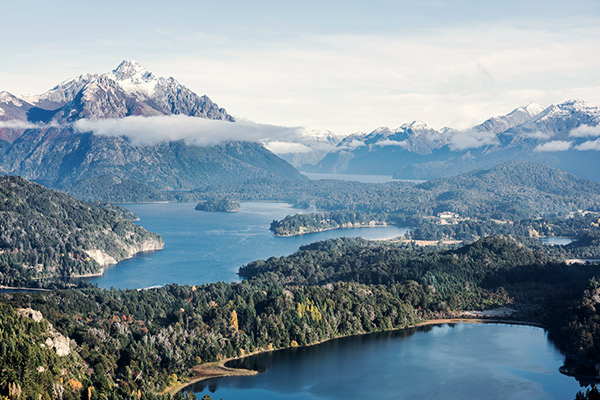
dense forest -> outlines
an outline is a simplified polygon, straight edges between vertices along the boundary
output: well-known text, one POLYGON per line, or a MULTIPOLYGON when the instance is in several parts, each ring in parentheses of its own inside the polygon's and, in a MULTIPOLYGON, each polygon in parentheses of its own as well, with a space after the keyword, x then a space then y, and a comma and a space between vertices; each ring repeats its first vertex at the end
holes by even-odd
POLYGON ((564 215, 579 210, 600 211, 600 184, 584 180, 554 168, 528 162, 508 162, 490 170, 473 172, 457 176, 422 183, 394 182, 377 184, 331 180, 284 182, 278 185, 271 182, 248 182, 235 185, 218 185, 196 190, 195 195, 202 197, 230 197, 237 200, 280 200, 290 202, 301 208, 314 208, 327 211, 347 210, 392 213, 407 217, 436 215, 441 212, 449 211, 473 218, 511 220, 543 216, 564 215))
POLYGON ((299 214, 288 216, 279 221, 273 221, 269 228, 277 236, 289 236, 341 228, 352 228, 364 226, 383 226, 387 224, 388 216, 384 213, 371 213, 367 212, 342 210, 323 213, 299 214))
POLYGON ((95 288, 56 290, 51 292, 3 294, 2 311, 13 323, 2 331, 10 341, 29 336, 26 357, 19 358, 11 347, 0 345, 0 351, 7 355, 0 381, 0 394, 8 395, 17 389, 32 396, 59 390, 65 399, 84 397, 126 399, 134 397, 151 398, 165 389, 190 379, 195 365, 237 357, 257 351, 305 345, 340 336, 406 327, 419 321, 460 315, 463 310, 480 310, 508 304, 517 311, 511 318, 543 323, 551 329, 551 333, 561 347, 594 356, 600 347, 600 332, 587 329, 594 326, 587 308, 571 315, 568 310, 589 306, 580 299, 595 299, 594 279, 598 279, 597 268, 583 265, 566 266, 545 253, 529 248, 511 237, 493 236, 455 250, 421 248, 391 243, 376 243, 358 239, 336 239, 305 246, 293 255, 249 263, 239 271, 246 279, 239 283, 217 283, 200 286, 170 286, 146 290, 103 290, 95 288), (71 351, 68 356, 56 357, 41 345, 48 329, 48 321, 56 331, 70 339, 71 351), (34 323, 26 312, 30 308, 40 312, 44 319, 34 323))
POLYGON ((235 212, 239 210, 240 206, 239 202, 232 200, 228 198, 224 198, 220 199, 209 199, 196 205, 195 210, 201 211, 220 212, 235 212))
POLYGON ((38 286, 41 279, 99 273, 104 265, 117 262, 132 255, 141 250, 155 250, 163 247, 162 238, 132 223, 130 214, 115 207, 102 208, 76 200, 62 193, 51 190, 17 177, 0 177, 0 225, 3 229, 0 233, 0 285, 13 286, 38 286))
MULTIPOLYGON (((193 367, 269 350, 312 344, 340 336, 403 328, 424 320, 461 316, 466 311, 508 306, 515 310, 510 319, 544 324, 549 330, 550 336, 568 355, 564 371, 581 377, 597 375, 595 364, 600 354, 600 321, 596 310, 600 302, 600 274, 596 266, 564 263, 569 258, 595 258, 600 252, 600 187, 559 171, 529 163, 507 163, 489 171, 480 171, 444 180, 419 183, 364 184, 333 181, 298 181, 287 187, 256 182, 237 186, 206 187, 192 192, 159 192, 170 198, 197 198, 217 207, 221 198, 231 202, 260 199, 288 200, 296 204, 330 211, 287 218, 271 227, 284 233, 306 225, 328 230, 335 226, 376 222, 415 224, 410 238, 459 238, 469 244, 457 248, 417 247, 410 242, 372 242, 359 239, 335 239, 303 246, 295 254, 252 262, 240 268, 241 282, 188 286, 171 285, 149 290, 102 290, 79 282, 79 287, 41 292, 9 293, 0 294, 0 395, 15 399, 24 398, 101 399, 160 399, 166 389, 178 387, 194 377, 193 367), (536 236, 568 236, 578 239, 567 246, 541 246, 536 236), (445 210, 460 215, 460 221, 442 224, 434 217, 445 210)), ((0 221, 4 227, 0 241, 0 283, 15 285, 41 285, 39 278, 97 272, 101 264, 92 257, 98 250, 116 260, 146 241, 162 243, 158 237, 131 223, 132 215, 112 206, 99 208, 15 177, 0 178, 0 221)))
POLYGON ((557 221, 591 212, 597 224, 600 210, 600 185, 580 179, 556 169, 527 162, 509 162, 487 171, 477 171, 454 177, 416 184, 401 183, 375 184, 350 183, 345 185, 338 181, 317 181, 304 184, 314 186, 303 192, 302 198, 291 199, 297 206, 309 208, 313 207, 330 211, 325 213, 299 214, 274 222, 271 226, 275 233, 290 235, 332 228, 339 224, 337 220, 351 218, 357 221, 368 221, 372 213, 378 213, 378 222, 415 227, 412 238, 426 240, 457 239, 470 242, 490 234, 509 234, 523 237, 534 236, 571 236, 574 231, 567 222, 557 221), (443 213, 450 213, 460 216, 450 223, 442 224, 437 216, 443 213), (316 190, 319 185, 331 185, 327 191, 316 190), (554 219, 546 225, 535 221, 541 218, 545 220, 554 219), (556 231, 549 231, 551 226, 558 226, 556 231))

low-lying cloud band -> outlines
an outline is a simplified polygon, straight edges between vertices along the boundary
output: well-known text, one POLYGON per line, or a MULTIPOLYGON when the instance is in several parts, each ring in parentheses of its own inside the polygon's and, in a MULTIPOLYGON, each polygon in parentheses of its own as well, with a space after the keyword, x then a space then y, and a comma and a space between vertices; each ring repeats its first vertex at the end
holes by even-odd
POLYGON ((192 117, 181 115, 148 117, 134 116, 117 119, 80 120, 73 123, 73 127, 76 132, 93 132, 98 135, 109 136, 125 136, 131 139, 132 143, 136 145, 152 145, 162 142, 184 140, 187 144, 203 146, 212 145, 228 141, 246 141, 261 142, 277 140, 284 141, 299 134, 301 127, 284 127, 245 121, 231 122, 192 117))

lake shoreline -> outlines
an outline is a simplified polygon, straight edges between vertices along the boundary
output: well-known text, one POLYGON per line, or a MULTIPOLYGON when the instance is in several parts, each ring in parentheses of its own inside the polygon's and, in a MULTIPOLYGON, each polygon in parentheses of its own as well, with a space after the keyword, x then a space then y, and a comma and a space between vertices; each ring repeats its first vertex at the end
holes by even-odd
POLYGON ((232 368, 224 365, 231 361, 243 359, 251 356, 293 348, 305 348, 319 345, 333 340, 357 336, 361 336, 378 333, 399 331, 407 329, 436 325, 467 323, 474 324, 500 324, 530 326, 546 329, 546 326, 538 322, 495 318, 443 318, 437 319, 427 320, 403 327, 399 328, 393 328, 389 330, 372 332, 363 332, 347 335, 343 335, 321 340, 313 343, 301 346, 289 346, 271 350, 265 349, 259 350, 240 356, 228 358, 223 360, 199 365, 192 368, 192 372, 198 374, 189 380, 163 390, 160 394, 168 394, 173 395, 182 390, 196 383, 211 379, 221 378, 235 376, 253 376, 259 374, 258 371, 239 368, 232 368))

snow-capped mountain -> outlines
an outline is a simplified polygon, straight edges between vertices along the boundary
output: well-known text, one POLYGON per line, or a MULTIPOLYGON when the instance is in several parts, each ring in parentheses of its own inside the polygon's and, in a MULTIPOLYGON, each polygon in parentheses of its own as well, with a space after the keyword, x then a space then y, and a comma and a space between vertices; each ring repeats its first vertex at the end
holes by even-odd
POLYGON ((517 138, 533 138, 541 140, 552 140, 568 138, 571 131, 576 128, 582 125, 595 126, 600 124, 600 107, 592 105, 582 100, 569 100, 557 105, 552 105, 543 110, 527 121, 508 130, 501 134, 517 138))
POLYGON ((27 113, 32 106, 31 104, 21 99, 6 91, 0 91, 0 121, 21 120, 27 120, 27 113))
POLYGON ((476 168, 488 168, 506 160, 521 159, 533 160, 555 166, 591 179, 600 179, 600 155, 596 151, 600 149, 600 108, 579 100, 571 100, 544 108, 538 104, 533 103, 517 108, 505 115, 493 117, 469 129, 458 131, 451 128, 436 130, 419 121, 403 125, 396 129, 381 127, 367 134, 354 134, 343 139, 335 148, 314 166, 306 166, 302 168, 308 172, 394 175, 400 178, 426 179, 461 173, 476 168))
POLYGON ((534 117, 544 111, 544 107, 536 103, 531 103, 525 106, 519 107, 507 114, 502 116, 497 116, 490 118, 482 123, 471 128, 470 130, 495 134, 499 134, 524 123, 531 120, 534 117))
POLYGON ((60 123, 70 122, 83 118, 120 118, 133 115, 146 116, 180 114, 197 117, 230 121, 235 121, 224 109, 220 108, 205 95, 199 96, 172 77, 157 77, 138 63, 126 60, 122 62, 112 71, 102 74, 86 74, 63 82, 41 95, 26 97, 27 101, 34 105, 35 109, 28 115, 28 120, 34 122, 47 122, 54 121, 60 123))
POLYGON ((0 91, 0 140, 11 141, 20 135, 29 125, 27 122, 27 116, 29 111, 33 106, 27 102, 18 98, 10 93, 5 91, 0 91))
POLYGON ((84 74, 72 79, 67 80, 62 82, 43 94, 23 96, 23 99, 36 106, 37 107, 48 110, 55 110, 63 106, 70 101, 74 99, 77 94, 83 87, 94 79, 98 79, 99 75, 97 74, 84 74))
POLYGON ((187 190, 210 185, 233 184, 254 180, 269 182, 307 179, 294 168, 258 143, 233 141, 211 146, 192 145, 182 140, 163 141, 153 144, 138 145, 128 137, 103 135, 90 131, 80 132, 76 123, 83 120, 120 119, 129 116, 158 116, 175 114, 234 122, 231 116, 205 96, 199 96, 172 78, 157 77, 137 63, 124 60, 117 68, 105 74, 85 74, 59 84, 47 92, 37 96, 28 96, 26 101, 6 92, 0 93, 0 173, 19 175, 51 187, 69 191, 87 199, 131 201, 135 199, 163 199, 162 190, 187 190))
POLYGON ((423 121, 414 121, 402 125, 398 128, 391 130, 386 127, 382 127, 377 129, 366 136, 364 142, 366 146, 374 147, 378 147, 398 146, 412 152, 419 154, 429 154, 435 149, 442 147, 447 144, 449 138, 452 131, 449 127, 438 131, 428 126, 423 121))

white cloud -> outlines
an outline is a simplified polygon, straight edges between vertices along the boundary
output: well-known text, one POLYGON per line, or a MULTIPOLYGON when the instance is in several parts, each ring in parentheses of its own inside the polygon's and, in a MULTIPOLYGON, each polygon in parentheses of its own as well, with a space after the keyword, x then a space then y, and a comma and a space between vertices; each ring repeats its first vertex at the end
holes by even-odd
POLYGON ((17 120, 9 120, 7 121, 0 121, 0 129, 4 128, 11 129, 34 129, 39 128, 44 126, 25 121, 17 120))
POLYGON ((227 141, 236 140, 262 142, 297 136, 300 129, 295 127, 283 127, 272 125, 262 124, 246 121, 231 122, 178 115, 146 117, 135 116, 118 119, 80 120, 73 123, 74 129, 78 132, 87 132, 91 131, 98 135, 109 136, 125 136, 131 139, 135 145, 151 145, 161 142, 183 140, 188 144, 204 146, 213 145, 227 141))
POLYGON ((570 136, 575 137, 596 137, 600 136, 600 125, 593 126, 589 126, 584 124, 572 130, 569 134, 570 136))
POLYGON ((335 151, 350 150, 351 150, 355 149, 359 147, 366 146, 364 142, 361 141, 356 139, 353 139, 352 141, 338 145, 335 149, 335 151))
POLYGON ((408 143, 406 140, 400 141, 395 141, 388 139, 380 141, 379 141, 374 144, 377 146, 385 147, 392 146, 396 146, 404 148, 408 148, 408 143))
POLYGON ((566 151, 570 149, 573 142, 556 140, 545 143, 537 145, 534 149, 535 152, 547 152, 566 151))
POLYGON ((477 148, 489 145, 494 145, 499 143, 498 139, 495 134, 487 132, 483 132, 472 130, 468 130, 466 131, 458 132, 450 137, 449 145, 451 150, 458 151, 473 148, 477 148))
POLYGON ((312 149, 304 144, 291 142, 271 141, 264 144, 267 149, 275 154, 305 153, 310 152, 312 149))
POLYGON ((591 150, 596 151, 600 151, 600 139, 597 139, 593 141, 587 141, 579 145, 575 146, 575 149, 581 151, 589 151, 591 150))
POLYGON ((522 133, 522 136, 535 139, 542 140, 546 140, 550 139, 552 135, 550 133, 546 133, 539 131, 535 131, 531 132, 526 132, 522 133))

